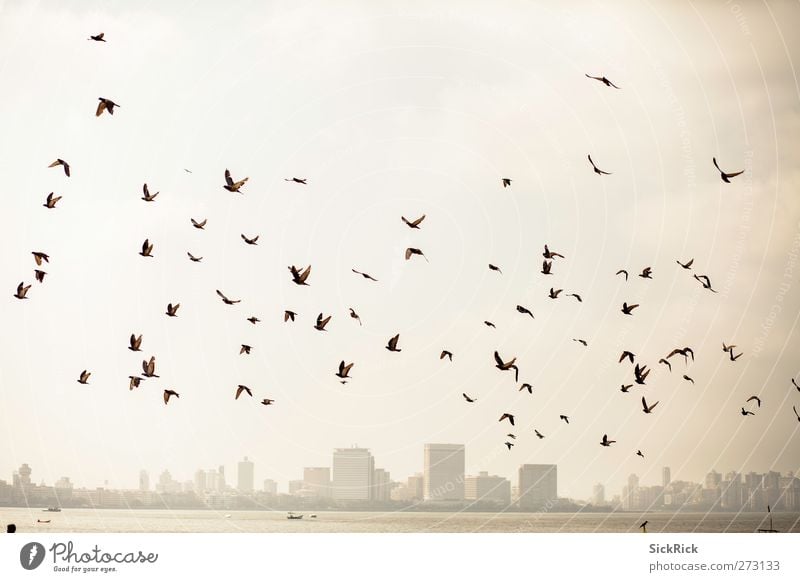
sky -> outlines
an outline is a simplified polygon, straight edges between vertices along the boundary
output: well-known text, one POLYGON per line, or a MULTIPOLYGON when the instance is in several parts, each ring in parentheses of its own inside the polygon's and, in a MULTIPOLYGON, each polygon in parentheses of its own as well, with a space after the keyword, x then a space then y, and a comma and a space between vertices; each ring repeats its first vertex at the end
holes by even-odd
POLYGON ((236 462, 246 455, 255 462, 255 481, 301 479, 303 466, 330 466, 333 447, 366 446, 396 481, 422 470, 423 443, 464 443, 468 475, 484 470, 512 479, 522 463, 557 463, 559 496, 587 498, 596 482, 613 494, 636 472, 644 485, 661 483, 661 467, 670 465, 673 479, 701 481, 707 472, 800 470, 800 424, 791 410, 800 400, 790 378, 800 379, 800 144, 800 90, 796 69, 800 40, 791 27, 800 17, 797 2, 458 2, 174 2, 0 2, 0 138, 2 318, 0 350, 0 479, 27 461, 37 482, 68 476, 79 486, 137 487, 139 469, 190 481, 196 469, 225 465, 232 481, 236 462), (653 369, 645 385, 620 393, 633 379, 632 365, 616 362, 624 349, 653 369), (155 355, 159 377, 130 392, 127 379, 155 355), (33 281, 33 250, 50 254, 44 284, 33 281), (311 264, 310 286, 293 285, 286 266, 311 264), (520 365, 520 381, 494 367, 494 350, 520 365), (657 360, 686 345, 694 349, 695 362, 672 357, 672 373, 657 360), (224 170, 249 179, 239 194, 224 191, 224 170), (549 277, 540 273, 544 244, 559 253, 549 277), (94 116, 99 96, 120 104, 113 115, 94 116), (345 386, 333 375, 341 359, 355 363, 345 386), (726 185, 712 164, 714 156, 726 172, 745 171, 726 185), (126 350, 130 333, 143 334, 142 353, 126 350), (333 316, 324 333, 312 328, 319 312, 333 316), (18 282, 33 283, 25 301, 12 297, 18 282), (48 165, 58 157, 71 163, 72 177, 48 165), (63 197, 54 210, 41 207, 50 191, 63 197), (402 257, 406 247, 421 248, 429 260, 402 257), (137 255, 145 238, 154 243, 153 259, 137 255), (733 363, 721 348, 723 341, 744 354, 733 363), (151 204, 141 200, 142 183, 160 195, 151 204), (233 400, 238 383, 251 387, 254 396, 233 400), (691 275, 708 275, 717 294, 704 289, 691 275), (640 397, 659 404, 651 415, 642 414, 640 397), (496 421, 504 411, 516 414, 516 427, 496 421), (161 394, 166 387, 181 393, 165 407, 161 394), (177 319, 164 315, 169 302, 181 304, 177 319), (640 304, 630 317, 620 312, 623 301, 640 304), (383 348, 399 332, 401 353, 383 348), (298 312, 297 322, 283 323, 284 308, 298 312), (608 76, 618 91, 584 75, 608 76), (587 154, 611 176, 593 174, 587 154), (400 221, 424 216, 419 231, 400 221), (88 386, 76 383, 84 368, 92 372, 88 386), (189 219, 209 219, 204 231, 193 228, 189 219), (242 303, 223 305, 215 289, 242 303), (566 290, 555 301, 548 298, 550 286, 566 290), (611 448, 598 445, 604 433, 617 442, 611 448), (375 283, 350 272, 353 267, 377 278, 375 283), (535 320, 516 311, 518 303, 532 310, 535 320), (242 342, 254 346, 251 355, 238 355, 242 342), (260 237, 256 246, 244 244, 241 235, 260 237), (453 362, 438 359, 443 348, 453 352, 453 362), (652 281, 636 276, 650 265, 652 281), (87 40, 102 30, 107 43, 87 40), (693 258, 692 271, 675 264, 693 258), (761 409, 745 399, 760 395, 761 409))

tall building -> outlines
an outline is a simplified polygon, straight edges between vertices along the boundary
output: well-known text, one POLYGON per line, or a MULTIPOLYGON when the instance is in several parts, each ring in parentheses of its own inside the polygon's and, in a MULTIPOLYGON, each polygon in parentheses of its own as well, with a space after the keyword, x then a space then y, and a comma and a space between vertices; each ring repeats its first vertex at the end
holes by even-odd
POLYGON ((219 475, 217 469, 209 469, 205 474, 205 487, 207 491, 212 492, 221 492, 219 475))
POLYGON ((243 461, 238 462, 237 491, 244 493, 252 493, 254 489, 254 463, 245 456, 243 461))
POLYGON ((671 472, 670 468, 666 466, 662 468, 662 487, 665 488, 670 484, 671 480, 671 472))
POLYGON ((593 489, 592 504, 595 506, 605 506, 605 488, 603 484, 597 483, 599 484, 594 485, 593 489))
POLYGON ((141 470, 139 474, 139 491, 150 491, 149 477, 149 473, 145 470, 141 470))
POLYGON ((460 444, 424 444, 424 450, 423 497, 425 501, 462 501, 464 497, 465 457, 465 446, 460 444))
POLYGON ((424 475, 418 473, 408 477, 407 484, 409 500, 422 500, 424 495, 424 475))
POLYGON ((722 479, 721 474, 713 470, 707 474, 705 480, 705 489, 715 489, 719 487, 721 483, 722 479))
POLYGON ((216 487, 216 491, 223 492, 227 489, 227 485, 225 475, 225 470, 223 465, 220 465, 217 470, 216 487))
POLYGON ((509 481, 503 477, 497 476, 490 476, 487 471, 482 471, 476 476, 469 476, 465 477, 464 492, 465 499, 478 501, 491 502, 506 505, 510 504, 511 496, 511 485, 509 481))
POLYGON ((266 479, 263 484, 264 492, 270 495, 277 495, 277 482, 271 479, 266 479))
POLYGON ((299 479, 297 480, 290 480, 288 483, 288 491, 289 495, 297 495, 299 492, 304 491, 304 480, 299 479))
POLYGON ((315 496, 322 498, 327 498, 331 497, 330 486, 331 486, 330 475, 330 467, 306 467, 304 470, 303 481, 304 483, 303 488, 314 493, 315 496))
POLYGON ((333 458, 333 470, 332 497, 337 500, 362 501, 367 501, 371 499, 371 487, 374 471, 374 458, 368 449, 354 447, 350 448, 340 448, 334 449, 333 458))
POLYGON ((552 464, 525 464, 520 466, 518 473, 518 485, 519 507, 523 509, 536 510, 547 510, 557 502, 557 466, 552 464))
POLYGON ((391 481, 389 472, 381 468, 376 468, 373 473, 372 494, 372 500, 380 502, 385 502, 391 500, 391 481))
POLYGON ((205 471, 200 469, 195 472, 193 485, 193 489, 197 494, 201 494, 208 490, 212 490, 214 486, 209 486, 209 483, 207 483, 207 475, 205 471))

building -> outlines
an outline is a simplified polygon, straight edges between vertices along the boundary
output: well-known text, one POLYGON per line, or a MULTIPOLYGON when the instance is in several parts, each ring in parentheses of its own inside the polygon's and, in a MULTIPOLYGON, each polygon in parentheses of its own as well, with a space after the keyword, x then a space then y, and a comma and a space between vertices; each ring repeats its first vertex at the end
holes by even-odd
POLYGON ((290 480, 288 483, 288 491, 289 495, 297 495, 299 492, 304 491, 304 486, 305 484, 303 479, 299 479, 297 480, 290 480))
POLYGON ((371 486, 374 474, 374 458, 368 449, 354 447, 334 449, 333 462, 332 497, 337 500, 348 501, 369 501, 371 497, 371 486))
POLYGON ((372 500, 379 502, 386 502, 391 500, 391 481, 389 472, 381 468, 376 468, 373 473, 372 492, 372 500))
POLYGON ((205 471, 199 468, 195 473, 193 485, 193 490, 198 494, 202 494, 206 491, 213 488, 208 486, 207 479, 207 475, 205 471))
POLYGON ((665 490, 671 482, 671 472, 670 468, 666 466, 662 468, 662 486, 665 490))
POLYGON ((499 476, 490 476, 487 471, 482 471, 476 476, 466 476, 464 486, 464 499, 485 502, 492 502, 503 505, 509 505, 511 500, 511 485, 509 480, 499 476))
POLYGON ((538 511, 548 510, 557 503, 557 466, 552 464, 525 464, 520 466, 518 476, 519 508, 538 511))
POLYGON ((149 473, 145 470, 141 470, 139 474, 139 491, 149 491, 150 489, 149 477, 149 473))
POLYGON ((314 496, 321 498, 331 498, 331 492, 330 467, 306 467, 304 470, 303 481, 304 483, 303 488, 313 492, 314 496))
POLYGON ((253 493, 253 461, 248 460, 246 456, 243 461, 239 461, 239 474, 237 475, 236 486, 240 493, 253 493))
POLYGON ((605 488, 603 484, 599 483, 593 486, 592 504, 595 506, 603 506, 606 504, 605 495, 605 488))
POLYGON ((277 482, 271 479, 264 480, 263 489, 266 494, 271 495, 277 495, 278 487, 277 482))
POLYGON ((460 501, 464 500, 465 448, 463 444, 424 444, 423 500, 427 501, 460 501))
POLYGON ((424 493, 424 476, 417 472, 414 476, 409 476, 407 482, 408 496, 408 500, 415 500, 419 501, 423 499, 424 493))

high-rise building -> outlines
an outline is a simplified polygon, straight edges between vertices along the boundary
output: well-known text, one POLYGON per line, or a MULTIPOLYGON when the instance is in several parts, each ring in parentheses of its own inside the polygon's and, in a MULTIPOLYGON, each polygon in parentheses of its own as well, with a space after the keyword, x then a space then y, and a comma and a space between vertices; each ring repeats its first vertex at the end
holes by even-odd
POLYGON ((482 471, 476 476, 469 476, 465 477, 464 492, 465 499, 478 501, 491 502, 506 505, 510 504, 511 496, 511 484, 506 478, 498 476, 490 476, 487 471, 482 471))
POLYGON ((333 470, 332 493, 333 498, 337 500, 366 501, 371 500, 371 487, 374 471, 374 458, 368 449, 354 447, 350 448, 340 448, 334 449, 333 458, 333 470))
POLYGON ((599 484, 594 485, 593 490, 592 502, 594 506, 605 506, 605 488, 603 484, 597 483, 599 484))
POLYGON ((215 469, 209 469, 205 474, 205 487, 207 491, 214 492, 221 492, 220 483, 220 479, 218 471, 215 469))
POLYGON ((277 495, 277 488, 278 490, 277 482, 271 479, 266 479, 263 484, 264 492, 270 495, 277 495))
POLYGON ((670 467, 662 467, 662 487, 667 488, 671 481, 671 472, 670 467))
POLYGON ((372 498, 374 501, 385 502, 391 500, 391 481, 389 472, 381 468, 376 468, 373 473, 372 492, 372 498))
POLYGON ((216 492, 226 492, 227 486, 225 475, 225 470, 223 465, 220 465, 217 470, 216 485, 216 492))
POLYGON ((722 479, 722 475, 713 470, 707 474, 705 480, 705 489, 715 489, 719 487, 721 483, 722 479))
POLYGON ((254 463, 245 456, 243 461, 238 462, 237 491, 244 493, 252 493, 254 489, 254 463))
POLYGON ((304 470, 303 481, 304 483, 303 488, 311 492, 316 496, 322 498, 327 498, 331 497, 330 486, 331 486, 330 477, 330 467, 306 467, 304 470))
POLYGON ((553 464, 525 464, 520 466, 518 473, 518 484, 519 508, 539 511, 550 509, 557 501, 557 466, 553 464))
POLYGON ((139 491, 150 491, 149 473, 145 470, 141 470, 139 474, 139 491))
POLYGON ((20 467, 14 474, 13 477, 14 487, 27 487, 31 485, 31 480, 30 476, 32 472, 32 470, 27 463, 23 463, 20 467))
POLYGON ((213 484, 210 485, 207 481, 207 475, 205 471, 200 469, 195 472, 193 487, 193 489, 197 494, 201 494, 208 490, 213 490, 213 484))
POLYGON ((462 501, 464 497, 465 455, 465 447, 461 444, 424 444, 424 450, 423 497, 425 501, 462 501))
POLYGON ((409 500, 422 500, 424 496, 424 475, 417 473, 412 476, 409 476, 407 481, 408 495, 409 500))
POLYGON ((288 483, 288 491, 289 495, 297 495, 299 492, 304 491, 304 480, 300 479, 295 480, 290 480, 288 483))

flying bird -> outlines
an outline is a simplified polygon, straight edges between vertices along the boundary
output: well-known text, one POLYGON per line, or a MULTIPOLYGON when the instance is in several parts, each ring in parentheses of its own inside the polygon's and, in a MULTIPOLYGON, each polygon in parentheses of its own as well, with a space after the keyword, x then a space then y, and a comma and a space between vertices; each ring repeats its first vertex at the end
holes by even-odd
POLYGON ((716 293, 718 292, 712 288, 709 277, 705 275, 693 275, 694 278, 700 282, 704 288, 716 293))
POLYGON ((189 252, 187 252, 188 257, 189 257, 192 262, 201 262, 203 257, 196 257, 189 252))
POLYGON ((529 394, 532 394, 532 385, 528 383, 523 383, 518 390, 519 391, 527 390, 529 394))
POLYGON ((240 355, 244 354, 247 355, 251 354, 252 346, 245 344, 241 344, 239 353, 240 355))
POLYGON ((618 271, 614 274, 617 275, 624 274, 626 282, 628 279, 628 273, 626 270, 622 269, 618 271))
POLYGON ((143 360, 142 365, 143 373, 144 377, 149 378, 154 377, 158 378, 159 376, 155 374, 155 367, 156 363, 155 356, 151 356, 150 360, 143 360))
POLYGON ((616 441, 608 439, 607 434, 604 434, 600 443, 603 446, 608 447, 612 444, 617 442, 616 441))
POLYGON ((375 282, 379 281, 373 277, 365 272, 361 272, 351 267, 351 271, 356 274, 361 275, 363 278, 371 280, 375 282))
POLYGON ((241 237, 247 245, 257 245, 257 240, 258 242, 259 234, 252 238, 249 238, 243 234, 240 234, 241 237))
POLYGON ((410 247, 405 250, 405 259, 408 260, 410 259, 412 255, 417 255, 421 256, 426 259, 425 260, 429 262, 427 258, 420 249, 416 248, 412 248, 410 247))
POLYGON ((332 315, 326 316, 328 317, 323 317, 323 313, 318 314, 314 328, 319 331, 326 331, 325 327, 331 319, 332 315))
POLYGON ((355 363, 346 364, 344 360, 342 360, 339 365, 338 370, 335 374, 338 377, 343 380, 350 379, 349 373, 354 364, 355 363))
MULTIPOLYGON (((151 195, 147 184, 145 182, 143 185, 143 193, 142 200, 147 201, 145 202, 150 202, 154 201, 157 196, 160 192, 156 192, 156 193, 151 195)), ((194 223, 194 219, 192 222, 194 223)))
POLYGON ((588 155, 588 159, 593 168, 593 170, 596 174, 601 175, 611 175, 611 173, 601 170, 596 166, 591 157, 591 155, 588 155))
POLYGON ((163 399, 166 406, 173 395, 175 398, 179 398, 181 396, 176 392, 174 391, 169 389, 165 389, 163 392, 163 399))
POLYGON ((247 386, 243 385, 238 385, 236 391, 235 395, 235 399, 238 400, 238 399, 242 393, 242 392, 246 392, 251 398, 252 396, 252 391, 247 386))
POLYGON ((754 415, 756 414, 751 411, 747 411, 743 406, 741 409, 741 415, 743 416, 754 415))
POLYGON ((194 227, 198 229, 203 230, 207 223, 207 219, 203 219, 200 223, 193 218, 191 218, 191 223, 194 227))
POLYGON ((512 180, 507 178, 501 178, 501 181, 504 188, 512 186, 511 185, 512 180))
POLYGON ((586 340, 581 339, 577 338, 573 338, 573 341, 580 343, 584 346, 588 346, 588 344, 586 340))
POLYGON ((477 399, 469 396, 465 393, 462 393, 463 398, 469 403, 473 403, 476 402, 477 399))
POLYGON ((180 306, 180 303, 175 304, 169 303, 167 307, 167 309, 166 314, 171 317, 177 317, 177 312, 180 306))
POLYGON ((621 363, 624 359, 628 358, 630 362, 630 363, 634 363, 634 361, 635 355, 631 352, 627 350, 624 350, 621 355, 617 363, 621 363))
POLYGON ((499 418, 498 422, 502 422, 502 421, 507 419, 513 427, 515 424, 514 415, 510 413, 503 413, 501 417, 499 418))
POLYGON ((44 278, 47 273, 44 271, 35 268, 34 272, 35 278, 39 283, 43 283, 44 278))
POLYGON ((31 285, 24 286, 24 282, 20 282, 18 286, 14 295, 18 299, 22 300, 27 299, 26 295, 31 286, 31 285))
POLYGON ((794 413, 797 418, 798 422, 800 422, 800 413, 799 415, 795 405, 793 405, 793 409, 794 413))
POLYGON ((134 334, 131 334, 129 341, 129 345, 128 349, 132 351, 141 351, 140 348, 142 341, 142 337, 141 333, 138 337, 134 334))
POLYGON ((260 322, 261 320, 258 318, 254 316, 252 316, 247 318, 247 321, 254 325, 260 322))
POLYGON ((292 178, 286 178, 283 180, 287 181, 294 182, 299 184, 306 185, 308 179, 304 178, 298 178, 294 177, 292 178))
POLYGON ((233 305, 237 303, 241 302, 241 300, 232 300, 225 296, 221 291, 217 289, 216 293, 222 300, 226 305, 233 305))
POLYGON ((729 352, 729 356, 731 361, 735 361, 744 354, 743 353, 743 352, 738 353, 740 354, 734 355, 733 350, 730 350, 729 352))
POLYGON ((234 182, 228 169, 226 169, 224 175, 226 184, 222 187, 230 192, 240 192, 240 188, 248 181, 249 177, 246 177, 241 180, 234 182))
POLYGON ((129 390, 133 390, 134 388, 138 388, 142 379, 141 377, 137 376, 129 376, 129 390))
POLYGON ((543 257, 546 259, 553 259, 557 257, 562 258, 565 256, 561 254, 556 252, 550 251, 547 244, 545 244, 544 247, 543 257))
POLYGON ((453 357, 452 351, 444 350, 443 349, 440 355, 440 360, 445 358, 446 356, 451 362, 453 357))
POLYGON ((87 383, 88 385, 88 378, 90 377, 91 373, 86 370, 83 370, 80 374, 80 376, 78 380, 77 379, 78 383, 86 385, 87 383))
POLYGON ((43 206, 49 209, 55 209, 57 204, 59 200, 61 200, 62 196, 54 196, 54 192, 51 192, 47 195, 45 203, 44 202, 43 206))
POLYGON ((722 343, 722 348, 723 352, 732 352, 735 347, 738 347, 735 345, 726 345, 724 341, 722 343))
POLYGON ((485 319, 484 324, 489 327, 496 328, 496 326, 493 322, 486 320, 485 319))
POLYGON ((49 257, 46 253, 34 251, 32 253, 37 266, 41 266, 43 261, 49 263, 49 257))
POLYGON ((537 429, 534 429, 534 432, 536 436, 540 439, 544 439, 545 437, 544 435, 540 433, 537 429))
POLYGON ((501 269, 497 266, 490 263, 488 266, 490 270, 498 272, 502 274, 502 273, 501 269))
POLYGON ((108 111, 109 115, 113 115, 115 107, 121 107, 111 100, 103 97, 99 97, 99 103, 96 110, 96 116, 100 116, 104 111, 108 111))
POLYGON ((569 424, 569 420, 568 416, 562 414, 558 417, 565 422, 567 424, 569 424))
POLYGON ((389 340, 387 344, 386 349, 393 352, 399 352, 402 350, 399 348, 397 348, 397 344, 399 339, 399 334, 398 334, 389 339, 389 340))
POLYGON ((623 385, 625 384, 621 385, 620 391, 624 393, 628 393, 633 386, 634 385, 623 385))
POLYGON ((62 166, 64 172, 67 177, 70 177, 70 165, 64 160, 59 158, 52 162, 48 167, 62 166))
POLYGON ((648 279, 652 279, 652 268, 650 267, 645 267, 642 272, 639 276, 639 277, 648 279))
POLYGON ((544 260, 542 266, 541 274, 548 275, 552 274, 551 271, 552 265, 552 261, 544 260))
POLYGON ((512 450, 511 449, 514 445, 514 443, 507 441, 504 443, 506 447, 507 445, 508 450, 512 450))
POLYGON ((672 370, 671 363, 667 360, 663 358, 657 362, 661 364, 662 363, 666 365, 669 369, 671 373, 672 370))
POLYGON ((795 388, 800 392, 800 385, 798 385, 796 381, 792 377, 791 381, 795 388))
POLYGON ((419 226, 425 218, 427 216, 424 214, 417 219, 410 221, 403 216, 401 216, 401 220, 408 226, 413 229, 419 229, 419 226))
POLYGON ((667 359, 679 354, 684 356, 686 364, 688 362, 688 357, 690 354, 693 362, 694 360, 694 355, 693 351, 690 347, 686 347, 681 349, 679 348, 673 349, 667 357, 667 359))
POLYGON ((499 351, 494 351, 494 358, 496 363, 495 367, 503 371, 513 369, 515 372, 515 382, 518 381, 519 370, 515 363, 516 357, 513 358, 507 362, 504 362, 498 352, 499 351))
POLYGON ((730 183, 730 179, 739 175, 743 173, 743 171, 736 172, 732 173, 727 173, 721 170, 717 162, 715 157, 712 157, 713 163, 716 168, 720 173, 720 176, 723 182, 730 183))
POLYGON ((615 85, 609 80, 605 77, 606 76, 600 77, 592 76, 588 74, 585 74, 588 78, 599 81, 605 84, 606 86, 615 88, 620 89, 619 87, 615 85))
POLYGON ((564 290, 562 289, 554 290, 551 286, 549 293, 549 298, 553 299, 557 299, 559 294, 564 290))
POLYGON ((288 267, 292 275, 292 279, 295 284, 300 285, 310 285, 306 282, 311 272, 311 265, 310 265, 301 271, 293 265, 288 267))
POLYGON ((683 379, 690 382, 694 384, 695 382, 692 378, 687 375, 683 375, 683 379))
POLYGON ((352 307, 350 308, 349 309, 350 313, 350 317, 358 321, 361 326, 362 324, 360 317, 355 311, 352 307))
POLYGON ((641 450, 637 450, 636 455, 641 457, 644 458, 644 455, 641 450))
POLYGON ((644 395, 642 398, 642 402, 643 412, 646 414, 650 414, 660 401, 657 401, 651 405, 648 406, 646 402, 644 395))
POLYGON ((752 396, 747 399, 747 402, 756 401, 758 408, 762 407, 761 406, 761 399, 757 396, 752 396))
POLYGON ((646 379, 650 372, 646 365, 640 367, 639 364, 636 364, 634 369, 635 381, 637 384, 644 385, 646 379))
POLYGON ((284 313, 284 322, 288 322, 290 319, 293 323, 294 322, 297 315, 297 313, 289 310, 285 310, 284 313))
POLYGON ((676 261, 683 269, 690 270, 692 265, 694 261, 694 259, 693 258, 688 261, 689 262, 683 263, 679 260, 676 261))
POLYGON ((104 34, 102 31, 101 33, 94 35, 89 35, 91 36, 87 38, 87 40, 91 40, 99 42, 107 42, 104 38, 104 34))
POLYGON ((150 243, 149 239, 145 239, 142 245, 141 250, 139 254, 144 257, 153 257, 152 252, 154 247, 154 243, 150 243))
POLYGON ((634 304, 629 306, 628 304, 624 302, 621 310, 622 312, 623 313, 627 315, 631 315, 633 310, 634 309, 640 306, 638 305, 640 304, 634 304))
POLYGON ((525 307, 520 305, 517 305, 515 310, 521 314, 526 314, 535 319, 535 318, 531 311, 525 307))
POLYGON ((268 399, 266 398, 262 400, 261 403, 262 404, 266 406, 272 405, 275 402, 274 399, 268 399))

